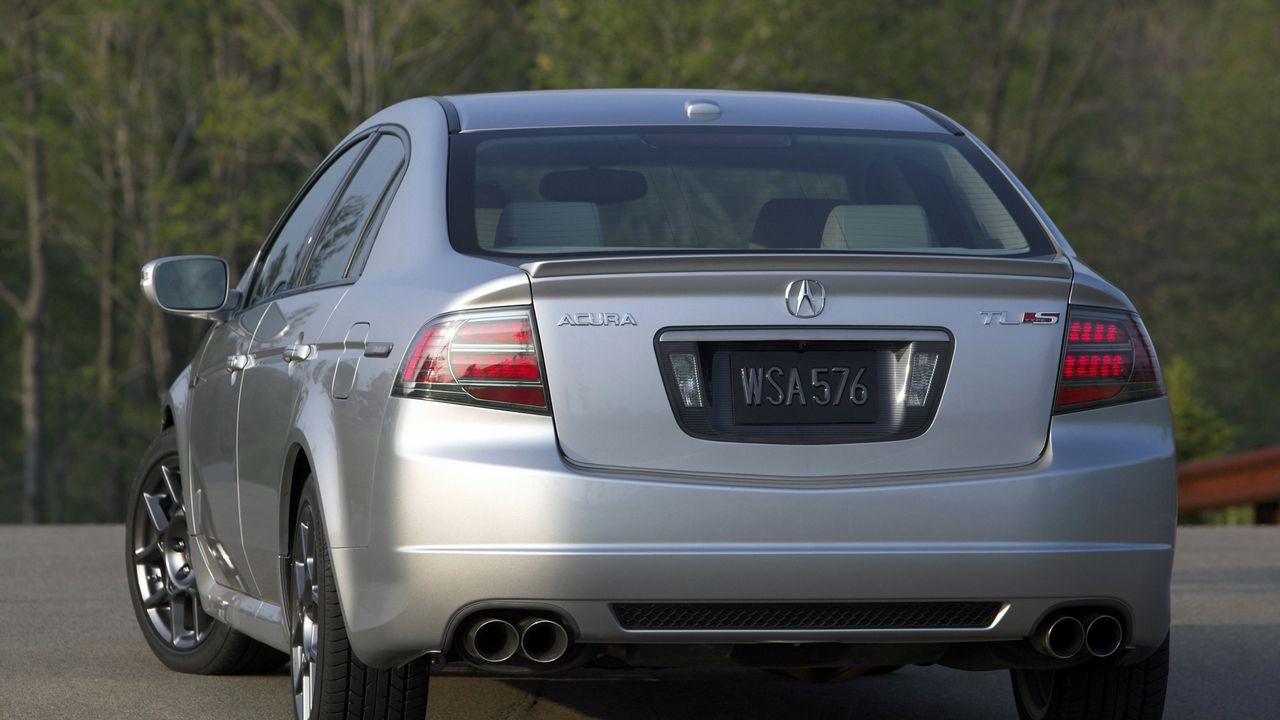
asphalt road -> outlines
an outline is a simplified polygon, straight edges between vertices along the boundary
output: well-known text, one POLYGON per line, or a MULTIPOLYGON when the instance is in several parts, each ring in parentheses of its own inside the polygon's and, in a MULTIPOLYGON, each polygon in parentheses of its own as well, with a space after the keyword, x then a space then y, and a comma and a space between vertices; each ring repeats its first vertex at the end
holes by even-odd
MULTIPOLYGON (((0 718, 202 718, 291 718, 288 673, 262 677, 201 677, 172 673, 155 660, 142 639, 129 605, 122 567, 123 530, 120 526, 0 527, 0 718)), ((842 684, 808 685, 759 671, 666 671, 640 677, 513 681, 450 676, 433 678, 430 702, 431 720, 534 720, 667 718, 671 720, 719 718, 972 719, 1015 718, 1007 673, 964 673, 937 667, 909 667, 891 675, 859 678, 842 684)), ((1180 532, 1174 581, 1173 667, 1166 718, 1280 718, 1280 528, 1185 528, 1180 532)))

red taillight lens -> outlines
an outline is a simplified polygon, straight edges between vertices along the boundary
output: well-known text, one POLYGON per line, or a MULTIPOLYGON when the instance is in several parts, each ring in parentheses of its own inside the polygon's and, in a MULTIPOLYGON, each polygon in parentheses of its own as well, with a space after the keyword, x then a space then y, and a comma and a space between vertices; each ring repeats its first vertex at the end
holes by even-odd
POLYGON ((1068 352, 1064 359, 1062 374, 1063 379, 1094 379, 1123 378, 1128 376, 1131 359, 1128 354, 1108 352, 1104 353, 1090 353, 1068 352))
POLYGON ((451 353, 450 361, 454 376, 460 381, 478 380, 483 381, 541 381, 540 372, 536 356, 519 352, 503 353, 455 351, 451 353))
POLYGON ((1158 396, 1164 393, 1159 368, 1149 339, 1138 317, 1126 312, 1094 308, 1070 307, 1055 411, 1081 409, 1158 396))
POLYGON ((505 310, 455 314, 433 321, 421 330, 411 346, 401 370, 394 395, 521 409, 543 410, 547 409, 546 390, 535 340, 532 318, 528 310, 505 310))

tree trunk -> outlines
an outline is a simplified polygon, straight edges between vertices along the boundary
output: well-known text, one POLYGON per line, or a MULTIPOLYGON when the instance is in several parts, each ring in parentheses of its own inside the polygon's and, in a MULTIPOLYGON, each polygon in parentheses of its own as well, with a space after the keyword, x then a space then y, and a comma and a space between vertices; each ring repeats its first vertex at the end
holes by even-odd
POLYGON ((97 395, 99 401, 104 407, 108 405, 112 395, 114 342, 115 338, 113 293, 114 289, 115 237, 116 231, 113 213, 108 213, 104 224, 101 248, 102 257, 100 270, 98 292, 98 339, 96 363, 98 371, 97 376, 97 395))
MULTIPOLYGON (((117 184, 112 129, 105 128, 100 131, 99 161, 103 184, 104 205, 98 283, 98 341, 96 357, 97 373, 97 397, 100 408, 104 414, 108 412, 112 393, 115 345, 114 298, 114 269, 116 260, 117 212, 117 184)), ((103 22, 105 29, 97 35, 98 42, 94 56, 101 68, 109 67, 112 45, 111 23, 103 22)), ((104 112, 102 116, 107 117, 113 113, 104 112)))
POLYGON ((985 141, 994 152, 1001 145, 1002 119, 1006 94, 1017 46, 1021 37, 1023 21, 1027 5, 1026 0, 1015 0, 1001 32, 999 1, 993 0, 990 7, 993 34, 999 35, 994 44, 989 67, 987 107, 985 111, 985 141))
POLYGON ((41 97, 38 36, 36 26, 37 4, 33 2, 20 5, 24 22, 19 41, 23 71, 23 110, 26 122, 25 157, 29 275, 26 299, 19 313, 23 328, 20 356, 20 373, 22 408, 23 456, 23 521, 29 523, 43 522, 45 518, 43 456, 43 369, 40 361, 46 293, 45 226, 45 204, 46 184, 42 137, 38 125, 41 108, 41 97))
POLYGON ((1022 152, 1015 173, 1025 182, 1030 182, 1029 177, 1034 164, 1038 160, 1037 147, 1039 139, 1040 119, 1045 102, 1047 86, 1052 73, 1057 29, 1062 9, 1062 0, 1051 0, 1047 12, 1040 51, 1035 70, 1030 100, 1025 115, 1022 152))
MULTIPOLYGON (((98 281, 98 341, 96 362, 97 368, 97 411, 101 419, 101 425, 113 446, 123 442, 118 425, 111 421, 115 414, 115 384, 114 361, 116 342, 116 325, 114 315, 114 273, 117 251, 116 185, 110 133, 103 133, 101 152, 101 166, 104 182, 104 191, 108 199, 104 212, 104 224, 101 241, 101 262, 98 281)), ((103 474, 110 486, 112 521, 123 518, 127 494, 126 481, 119 471, 115 455, 107 454, 103 474)))

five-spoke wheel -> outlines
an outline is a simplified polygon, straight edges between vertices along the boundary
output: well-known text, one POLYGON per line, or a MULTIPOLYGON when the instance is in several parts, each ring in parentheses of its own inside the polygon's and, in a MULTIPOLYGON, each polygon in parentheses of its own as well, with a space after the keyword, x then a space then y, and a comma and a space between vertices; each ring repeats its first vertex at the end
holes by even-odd
POLYGON ((143 482, 142 492, 136 497, 135 517, 144 516, 148 522, 138 522, 131 528, 134 566, 134 579, 139 591, 142 605, 155 632, 177 649, 192 649, 207 638, 212 627, 212 619, 201 607, 190 558, 190 538, 182 498, 182 488, 177 459, 176 454, 162 459, 153 467, 143 482))
POLYGON ((421 720, 426 714, 429 675, 426 660, 419 659, 398 667, 380 669, 367 666, 356 655, 348 639, 343 614, 336 587, 318 489, 312 478, 304 484, 294 520, 288 563, 288 608, 292 631, 290 656, 294 695, 295 717, 299 720, 335 720, 352 717, 375 717, 390 720, 421 720))
POLYGON ((320 626, 320 587, 316 575, 316 540, 314 528, 315 519, 310 504, 304 504, 300 510, 295 529, 293 552, 290 562, 292 577, 293 626, 291 660, 295 710, 296 718, 311 718, 319 679, 318 666, 318 653, 320 626))
POLYGON ((179 457, 174 429, 168 428, 157 437, 145 453, 133 483, 126 515, 126 566, 131 599, 139 625, 149 646, 164 664, 177 671, 206 674, 237 674, 269 671, 280 667, 286 658, 280 652, 238 632, 206 613, 201 603, 194 564, 196 539, 192 536, 179 468, 179 457))

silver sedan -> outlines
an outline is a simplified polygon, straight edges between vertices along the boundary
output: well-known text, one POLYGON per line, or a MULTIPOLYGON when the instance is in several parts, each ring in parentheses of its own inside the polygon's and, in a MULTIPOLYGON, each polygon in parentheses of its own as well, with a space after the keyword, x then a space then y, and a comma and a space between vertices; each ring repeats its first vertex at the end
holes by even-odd
POLYGON ((1176 515, 1171 417, 1152 343, 1127 297, 1080 261, 1036 200, 987 147, 943 114, 910 102, 746 92, 572 91, 419 98, 380 111, 342 141, 302 187, 234 288, 225 261, 204 255, 157 259, 143 268, 142 291, 166 312, 213 321, 195 357, 166 393, 161 433, 143 457, 128 518, 128 581, 142 632, 163 663, 186 673, 243 673, 291 665, 297 717, 423 717, 430 674, 467 666, 491 674, 529 675, 579 669, 743 665, 832 679, 922 662, 976 670, 1008 669, 1023 718, 1160 718, 1168 669, 1169 588, 1176 515))

